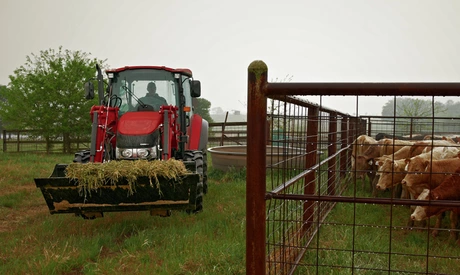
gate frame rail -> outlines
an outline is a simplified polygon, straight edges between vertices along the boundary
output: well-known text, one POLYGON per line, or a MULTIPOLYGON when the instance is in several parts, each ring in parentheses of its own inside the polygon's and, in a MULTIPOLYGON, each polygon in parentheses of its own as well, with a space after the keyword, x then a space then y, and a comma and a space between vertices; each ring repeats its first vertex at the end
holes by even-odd
MULTIPOLYGON (((266 192, 266 144, 260 141, 267 140, 267 123, 265 123, 267 112, 267 99, 272 98, 292 102, 297 100, 292 96, 301 95, 328 96, 334 95, 339 96, 356 96, 360 95, 375 96, 460 96, 460 83, 453 82, 441 83, 432 82, 428 83, 347 83, 271 83, 267 82, 268 66, 261 60, 255 60, 248 66, 248 102, 247 165, 246 188, 246 274, 258 275, 266 273, 266 200, 278 195, 266 192)), ((337 201, 346 200, 342 198, 324 196, 312 196, 308 189, 304 194, 292 199, 330 200, 337 201)), ((309 108, 308 116, 317 116, 320 106, 316 108, 309 108)), ((305 174, 305 177, 314 179, 315 173, 305 174)), ((409 201, 398 200, 399 203, 405 204, 409 201)), ((350 144, 353 140, 351 136, 347 140, 350 144)), ((312 152, 311 148, 307 148, 307 152, 312 152)))

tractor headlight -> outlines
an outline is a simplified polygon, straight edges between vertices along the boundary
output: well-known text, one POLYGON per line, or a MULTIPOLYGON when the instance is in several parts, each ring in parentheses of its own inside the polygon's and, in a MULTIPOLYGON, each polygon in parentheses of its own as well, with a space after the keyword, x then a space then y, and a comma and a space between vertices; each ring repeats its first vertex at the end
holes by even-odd
POLYGON ((116 158, 119 159, 156 159, 158 155, 157 153, 158 149, 157 147, 153 147, 149 148, 135 148, 131 149, 119 148, 116 149, 116 158))
POLYGON ((146 149, 137 149, 137 156, 140 158, 147 158, 149 155, 149 151, 146 149))
POLYGON ((121 156, 124 158, 128 158, 132 157, 133 153, 132 149, 122 149, 121 152, 121 156))

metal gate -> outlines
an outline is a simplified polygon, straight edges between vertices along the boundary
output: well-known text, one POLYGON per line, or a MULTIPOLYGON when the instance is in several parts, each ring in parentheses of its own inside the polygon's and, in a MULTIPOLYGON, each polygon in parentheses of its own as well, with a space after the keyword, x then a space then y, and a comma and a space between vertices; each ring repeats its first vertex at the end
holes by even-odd
MULTIPOLYGON (((359 171, 351 169, 351 145, 359 135, 366 134, 374 136, 384 129, 388 135, 413 137, 416 133, 412 130, 426 122, 424 129, 432 135, 460 133, 460 122, 455 118, 437 118, 433 115, 421 118, 388 117, 367 117, 353 116, 326 107, 322 100, 333 96, 354 97, 358 106, 360 96, 392 96, 396 101, 401 97, 429 96, 434 103, 434 96, 460 96, 460 83, 267 83, 268 68, 263 61, 255 61, 248 67, 248 99, 247 201, 246 270, 250 274, 457 274, 460 261, 460 248, 448 235, 457 228, 442 227, 437 238, 432 236, 433 225, 431 221, 425 226, 410 224, 410 205, 414 205, 415 201, 397 196, 395 192, 383 191, 373 195, 369 181, 358 179, 359 171), (320 104, 312 103, 301 97, 314 95, 320 98, 320 104), (443 122, 450 125, 444 132, 440 126, 443 122)), ((417 201, 417 205, 460 207, 458 201, 417 201)))

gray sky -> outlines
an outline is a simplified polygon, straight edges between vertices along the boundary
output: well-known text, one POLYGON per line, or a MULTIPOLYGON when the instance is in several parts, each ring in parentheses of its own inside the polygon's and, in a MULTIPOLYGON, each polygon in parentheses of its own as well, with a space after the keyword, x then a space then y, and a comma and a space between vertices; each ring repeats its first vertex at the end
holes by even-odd
MULTIPOLYGON (((110 68, 128 65, 162 65, 170 67, 188 67, 202 83, 202 96, 210 101, 213 107, 222 107, 223 111, 238 110, 245 112, 247 100, 247 68, 253 60, 264 60, 269 67, 269 80, 284 79, 288 74, 294 82, 460 82, 460 1, 397 0, 377 1, 362 0, 326 1, 313 0, 285 1, 220 1, 202 0, 188 1, 130 0, 67 1, 57 0, 0 0, 0 34, 2 38, 0 56, 0 84, 9 84, 9 75, 26 62, 26 55, 61 46, 65 49, 88 52, 98 59, 106 59, 110 68)), ((322 104, 329 108, 352 114, 380 114, 382 105, 389 99, 362 97, 357 107, 355 98, 331 98, 323 98, 322 104)))

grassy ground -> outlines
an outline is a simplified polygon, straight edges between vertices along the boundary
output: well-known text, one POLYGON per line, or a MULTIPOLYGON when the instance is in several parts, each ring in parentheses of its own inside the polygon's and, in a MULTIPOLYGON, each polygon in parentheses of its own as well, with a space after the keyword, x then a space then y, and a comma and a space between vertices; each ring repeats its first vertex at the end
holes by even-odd
MULTIPOLYGON (((0 241, 0 274, 245 274, 245 171, 225 173, 209 168, 209 191, 204 200, 204 211, 196 215, 189 215, 183 212, 175 212, 168 218, 152 217, 146 212, 106 213, 102 219, 87 220, 68 214, 50 215, 40 191, 35 186, 33 177, 49 177, 56 163, 70 163, 72 156, 64 155, 9 154, 0 153, 0 241)), ((448 238, 448 232, 443 230, 437 238, 432 238, 428 230, 409 230, 405 227, 409 212, 408 207, 361 204, 339 203, 323 225, 318 236, 313 241, 299 267, 296 274, 387 274, 423 274, 427 271, 439 274, 458 274, 460 248, 448 238), (394 272, 382 272, 389 269, 394 272)), ((367 197, 370 193, 359 190, 357 197, 367 197)), ((444 230, 449 224, 444 221, 444 230)))
POLYGON ((209 191, 204 200, 204 212, 194 215, 190 215, 183 212, 174 212, 169 218, 151 217, 148 212, 106 213, 102 219, 87 220, 68 214, 50 215, 40 191, 35 186, 33 177, 49 177, 56 163, 69 163, 73 156, 65 155, 0 154, 0 238, 2 242, 0 249, 0 274, 243 274, 245 270, 244 260, 245 248, 245 174, 236 172, 224 174, 209 167, 209 191))
MULTIPOLYGON (((436 274, 460 274, 458 269, 459 263, 460 248, 454 239, 450 238, 450 227, 448 214, 443 220, 442 227, 438 236, 434 238, 431 234, 435 224, 435 219, 431 217, 429 228, 417 223, 412 228, 407 225, 410 215, 409 206, 365 204, 338 203, 334 208, 321 228, 319 233, 314 239, 296 274, 436 274)), ((358 190, 355 194, 349 189, 345 196, 369 197, 371 192, 360 189, 361 183, 357 183, 358 190)), ((386 191, 377 195, 381 197, 390 197, 391 193, 386 191)))

